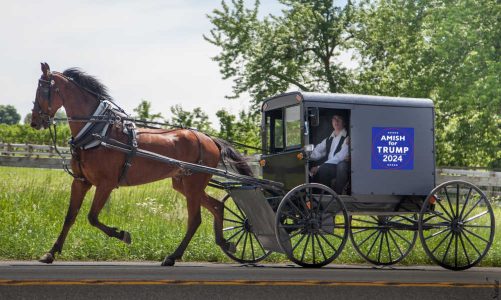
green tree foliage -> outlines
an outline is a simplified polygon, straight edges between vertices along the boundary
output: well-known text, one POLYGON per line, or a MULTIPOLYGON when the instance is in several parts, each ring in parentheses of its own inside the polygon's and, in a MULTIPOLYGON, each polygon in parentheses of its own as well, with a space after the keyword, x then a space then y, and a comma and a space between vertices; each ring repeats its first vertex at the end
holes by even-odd
POLYGON ((146 100, 142 100, 139 105, 135 108, 133 110, 135 113, 134 118, 144 121, 156 121, 157 119, 161 119, 162 117, 161 113, 152 114, 151 109, 151 102, 150 102, 146 100))
POLYGON ((500 23, 501 13, 501 6, 497 0, 485 0, 469 1, 465 0, 440 2, 428 1, 381 0, 363 2, 357 14, 358 30, 355 35, 354 44, 360 56, 361 66, 357 73, 356 85, 351 88, 355 92, 373 94, 433 98, 436 108, 436 138, 437 160, 438 165, 461 166, 501 167, 501 117, 500 45, 501 29, 500 23))
MULTIPOLYGON (((14 125, 0 124, 0 142, 5 143, 24 143, 29 144, 48 145, 52 145, 52 141, 50 135, 49 129, 43 130, 36 130, 32 128, 28 125, 24 125, 16 124, 14 125)), ((71 137, 71 133, 70 129, 68 125, 64 124, 65 125, 57 125, 57 142, 58 146, 68 146, 68 141, 71 137)))
POLYGON ((172 119, 168 123, 174 126, 178 126, 188 128, 194 128, 200 131, 210 134, 215 133, 211 126, 208 116, 199 106, 192 111, 185 111, 180 104, 171 106, 172 119))
POLYGON ((14 106, 10 105, 0 105, 0 124, 18 124, 21 118, 14 106))
POLYGON ((501 3, 497 0, 468 0, 446 1, 422 0, 359 0, 355 6, 349 0, 344 8, 336 7, 331 0, 280 0, 284 8, 281 16, 258 17, 259 1, 250 9, 246 8, 243 0, 232 0, 230 4, 223 0, 221 9, 216 9, 208 16, 214 27, 204 39, 221 48, 221 52, 213 59, 218 62, 223 78, 234 80, 232 98, 249 91, 256 109, 263 98, 294 87, 306 91, 351 92, 365 94, 432 98, 435 102, 437 163, 441 165, 458 166, 501 167, 501 60, 501 3), (351 49, 359 60, 359 68, 349 72, 336 59, 339 51, 351 49))
MULTIPOLYGON (((239 112, 238 117, 230 113, 224 109, 217 111, 216 115, 219 119, 220 127, 218 136, 229 141, 232 141, 253 147, 260 148, 261 144, 260 131, 260 115, 250 112, 252 111, 247 112, 243 110, 239 112)), ((238 150, 249 153, 257 153, 256 149, 236 146, 238 150)))
POLYGON ((343 92, 349 78, 348 70, 339 62, 335 60, 352 36, 353 5, 350 0, 343 8, 334 5, 334 0, 278 0, 284 7, 282 16, 270 16, 258 19, 259 1, 256 1, 252 9, 247 9, 243 0, 232 0, 230 4, 223 0, 221 9, 215 9, 208 17, 214 26, 209 35, 203 37, 209 42, 221 48, 220 54, 212 58, 218 62, 224 79, 233 79, 233 95, 229 98, 235 98, 244 93, 250 93, 253 99, 254 109, 265 98, 292 88, 315 91, 343 92))

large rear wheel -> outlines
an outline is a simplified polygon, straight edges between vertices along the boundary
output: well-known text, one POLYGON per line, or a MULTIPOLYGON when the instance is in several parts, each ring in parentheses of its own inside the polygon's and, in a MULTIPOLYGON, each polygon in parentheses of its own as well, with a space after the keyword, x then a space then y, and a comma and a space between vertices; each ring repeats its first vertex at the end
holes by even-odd
POLYGON ((446 182, 436 187, 425 200, 419 218, 419 235, 425 251, 434 262, 445 268, 453 270, 462 270, 467 269, 478 264, 487 253, 492 243, 494 236, 495 222, 492 208, 485 194, 477 187, 470 183, 458 180, 446 182))

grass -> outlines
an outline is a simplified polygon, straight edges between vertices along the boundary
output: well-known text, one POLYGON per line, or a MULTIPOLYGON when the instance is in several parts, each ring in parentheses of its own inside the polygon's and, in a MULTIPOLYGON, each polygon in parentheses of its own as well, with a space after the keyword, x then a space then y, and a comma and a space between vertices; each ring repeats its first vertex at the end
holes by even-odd
MULTIPOLYGON (((160 261, 175 249, 184 236, 186 225, 186 203, 184 197, 173 190, 169 179, 146 185, 115 190, 100 216, 100 220, 107 225, 129 231, 132 236, 132 245, 127 245, 115 239, 109 238, 99 230, 88 223, 87 216, 95 189, 89 192, 85 199, 79 215, 68 236, 62 254, 57 256, 58 260, 140 261, 145 260, 160 261)), ((71 178, 62 171, 56 170, 35 169, 0 167, 0 260, 30 260, 37 259, 51 248, 59 233, 68 208, 71 178)), ((214 242, 212 215, 202 209, 202 223, 183 256, 183 261, 232 262, 214 242)), ((491 249, 480 265, 485 266, 501 266, 500 226, 496 223, 496 235, 491 249)), ((400 263, 405 265, 432 264, 422 249, 419 238, 409 256, 400 263)), ((348 240, 343 251, 335 263, 365 263, 348 240)), ((287 256, 280 254, 272 254, 264 262, 288 262, 287 256)), ((220 199, 225 195, 223 191, 208 189, 208 193, 220 199)), ((501 220, 501 208, 495 207, 495 218, 501 220)))

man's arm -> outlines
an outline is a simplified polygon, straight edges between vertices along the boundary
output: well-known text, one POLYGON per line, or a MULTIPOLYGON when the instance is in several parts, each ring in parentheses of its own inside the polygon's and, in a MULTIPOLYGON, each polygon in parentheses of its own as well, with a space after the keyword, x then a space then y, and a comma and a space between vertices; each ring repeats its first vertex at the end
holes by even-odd
POLYGON ((320 159, 326 155, 326 139, 324 139, 320 144, 316 145, 310 156, 310 159, 315 161, 320 159))

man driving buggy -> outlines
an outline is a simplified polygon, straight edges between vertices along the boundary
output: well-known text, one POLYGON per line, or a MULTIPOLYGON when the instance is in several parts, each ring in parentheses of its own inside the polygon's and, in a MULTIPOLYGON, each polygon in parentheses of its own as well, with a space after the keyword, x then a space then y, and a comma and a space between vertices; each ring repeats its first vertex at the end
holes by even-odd
POLYGON ((346 120, 344 116, 340 114, 334 114, 331 119, 333 130, 331 135, 315 146, 310 156, 310 160, 314 161, 313 165, 316 165, 310 169, 311 182, 317 182, 333 188, 337 194, 342 194, 343 191, 348 181, 350 163, 349 160, 349 137, 346 128, 346 120), (335 181, 332 187, 333 178, 335 181))

